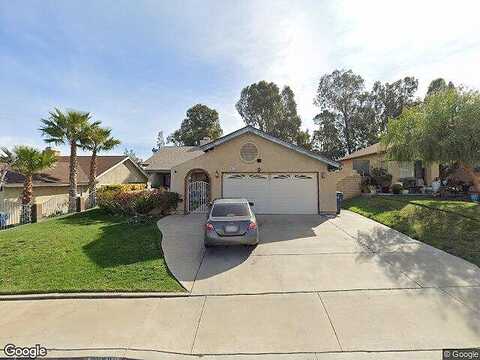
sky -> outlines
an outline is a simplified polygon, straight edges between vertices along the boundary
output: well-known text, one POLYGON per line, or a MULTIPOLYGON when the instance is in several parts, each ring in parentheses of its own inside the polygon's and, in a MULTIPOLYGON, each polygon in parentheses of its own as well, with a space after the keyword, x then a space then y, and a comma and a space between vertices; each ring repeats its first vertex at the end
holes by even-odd
POLYGON ((76 0, 62 1, 37 0, 0 1, 0 146, 23 144, 44 147, 39 127, 41 118, 45 118, 54 107, 87 111, 113 129, 113 134, 123 142, 113 153, 122 153, 125 148, 133 149, 140 157, 149 158, 159 130, 167 136, 179 127, 187 109, 200 102, 218 110, 224 134, 244 126, 235 108, 242 88, 260 80, 273 81, 281 87, 288 85, 293 89, 304 129, 315 129, 312 119, 317 113, 313 100, 320 77, 337 69, 351 69, 365 79, 367 88, 375 81, 392 82, 405 76, 414 76, 419 79, 418 97, 423 97, 430 81, 438 76, 470 88, 480 88, 480 38, 479 25, 480 1, 409 1, 338 0, 334 1, 233 0, 169 1, 76 0))

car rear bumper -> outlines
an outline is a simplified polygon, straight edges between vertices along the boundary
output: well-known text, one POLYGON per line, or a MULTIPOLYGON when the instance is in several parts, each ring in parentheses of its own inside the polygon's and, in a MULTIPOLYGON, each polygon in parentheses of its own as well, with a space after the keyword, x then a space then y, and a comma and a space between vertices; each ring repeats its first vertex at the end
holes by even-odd
POLYGON ((258 235, 258 231, 253 232, 249 230, 245 235, 239 236, 220 236, 215 232, 209 232, 205 234, 205 245, 209 246, 216 245, 255 245, 259 243, 258 235))

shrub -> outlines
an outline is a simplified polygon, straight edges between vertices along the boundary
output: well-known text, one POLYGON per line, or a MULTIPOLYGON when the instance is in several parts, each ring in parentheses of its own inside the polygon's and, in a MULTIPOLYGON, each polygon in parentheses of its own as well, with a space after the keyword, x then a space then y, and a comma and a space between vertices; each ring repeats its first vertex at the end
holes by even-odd
POLYGON ((403 188, 402 184, 398 183, 394 183, 396 184, 393 184, 392 188, 392 192, 395 194, 400 194, 402 192, 403 188))
POLYGON ((370 175, 366 174, 362 176, 361 183, 361 192, 364 193, 370 193, 370 187, 372 184, 372 179, 370 175))
POLYGON ((98 193, 98 206, 112 213, 125 215, 129 216, 144 215, 154 212, 161 215, 165 215, 173 210, 177 207, 180 198, 178 194, 176 193, 159 190, 128 191, 109 189, 104 189, 98 193))
POLYGON ((372 168, 371 173, 372 185, 376 185, 382 188, 387 188, 391 186, 392 180, 392 175, 388 173, 385 169, 379 168, 372 168))
POLYGON ((141 191, 146 189, 146 184, 142 183, 133 183, 131 184, 121 184, 105 185, 100 188, 99 191, 141 191))

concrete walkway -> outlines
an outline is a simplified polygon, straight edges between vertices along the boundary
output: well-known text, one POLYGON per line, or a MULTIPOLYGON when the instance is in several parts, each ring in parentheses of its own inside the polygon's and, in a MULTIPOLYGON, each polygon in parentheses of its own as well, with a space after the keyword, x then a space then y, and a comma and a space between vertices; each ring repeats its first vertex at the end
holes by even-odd
POLYGON ((171 216, 160 220, 159 226, 163 233, 162 245, 169 268, 192 295, 180 298, 47 300, 0 301, 0 347, 8 343, 27 345, 41 344, 50 349, 49 356, 116 356, 143 359, 193 359, 206 354, 202 359, 248 360, 253 359, 333 360, 396 359, 440 359, 442 348, 478 347, 480 343, 480 268, 411 239, 393 230, 345 210, 340 217, 330 218, 318 216, 260 216, 261 243, 254 251, 236 247, 204 250, 202 243, 204 216, 171 216))

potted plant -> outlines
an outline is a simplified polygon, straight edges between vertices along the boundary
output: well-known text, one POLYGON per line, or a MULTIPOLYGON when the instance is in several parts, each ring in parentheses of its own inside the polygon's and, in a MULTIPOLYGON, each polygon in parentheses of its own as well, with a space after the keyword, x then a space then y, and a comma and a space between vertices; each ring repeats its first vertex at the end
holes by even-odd
POLYGON ((392 190, 393 194, 394 194, 398 195, 402 193, 403 187, 404 186, 400 183, 396 183, 392 185, 392 190))

